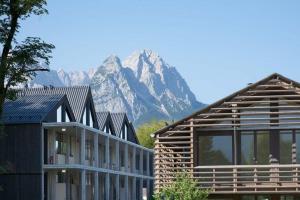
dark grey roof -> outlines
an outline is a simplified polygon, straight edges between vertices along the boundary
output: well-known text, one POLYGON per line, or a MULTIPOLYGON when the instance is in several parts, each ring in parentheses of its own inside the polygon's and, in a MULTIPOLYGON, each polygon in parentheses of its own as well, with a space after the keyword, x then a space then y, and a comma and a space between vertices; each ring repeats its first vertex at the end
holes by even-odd
POLYGON ((106 123, 107 119, 109 116, 109 112, 98 112, 96 113, 99 127, 100 130, 103 130, 106 123))
POLYGON ((121 132, 122 128, 126 115, 126 113, 111 113, 111 116, 115 132, 118 137, 121 132))
POLYGON ((4 104, 3 121, 3 122, 8 124, 11 123, 38 123, 43 121, 47 116, 52 109, 60 102, 62 98, 66 98, 66 96, 62 94, 56 94, 54 95, 36 95, 24 96, 20 96, 14 101, 10 100, 6 100, 4 104))
POLYGON ((77 122, 80 122, 82 113, 83 113, 83 109, 85 108, 85 103, 90 89, 89 86, 76 86, 72 87, 64 87, 46 88, 48 89, 40 88, 32 88, 23 90, 22 93, 27 96, 27 95, 31 95, 58 94, 66 94, 70 105, 72 110, 73 110, 74 115, 77 122))

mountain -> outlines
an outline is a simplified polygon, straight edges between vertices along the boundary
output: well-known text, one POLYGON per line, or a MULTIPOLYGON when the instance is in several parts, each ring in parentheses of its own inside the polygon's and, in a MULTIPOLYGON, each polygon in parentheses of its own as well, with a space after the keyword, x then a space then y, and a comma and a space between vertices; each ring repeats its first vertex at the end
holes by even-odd
POLYGON ((72 71, 68 73, 66 73, 63 69, 59 69, 57 72, 58 75, 60 79, 64 84, 66 86, 84 85, 89 85, 93 74, 92 75, 87 72, 83 71, 72 71))
POLYGON ((156 53, 150 50, 144 50, 140 52, 135 52, 124 61, 123 64, 126 67, 130 68, 133 72, 138 81, 143 84, 148 88, 151 95, 160 103, 160 107, 164 112, 168 116, 172 119, 177 119, 199 108, 204 105, 197 101, 195 95, 191 91, 186 82, 181 76, 176 69, 168 64, 156 53))
POLYGON ((28 86, 31 87, 39 87, 45 85, 52 85, 56 87, 61 87, 65 86, 64 82, 62 82, 57 72, 58 71, 52 70, 48 71, 50 72, 37 72, 37 74, 34 80, 29 81, 28 86))
POLYGON ((190 89, 175 67, 171 66, 167 63, 156 53, 150 50, 144 50, 140 51, 136 51, 122 62, 116 55, 111 55, 96 69, 91 68, 88 72, 82 71, 65 72, 62 68, 57 71, 52 70, 50 73, 39 73, 35 79, 30 82, 29 86, 52 85, 56 87, 63 86, 86 85, 90 85, 94 96, 95 108, 99 111, 126 112, 131 120, 137 125, 153 119, 176 120, 204 106, 204 104, 198 102, 195 96, 190 89))
POLYGON ((128 114, 129 118, 134 120, 135 124, 139 124, 149 120, 152 118, 169 118, 161 109, 160 111, 159 103, 149 92, 148 88, 137 80, 134 75, 132 71, 128 68, 123 67, 119 58, 115 56, 111 56, 104 61, 104 62, 97 70, 94 75, 91 81, 91 87, 93 94, 95 105, 97 110, 107 110, 117 112, 124 112, 124 111, 128 114))

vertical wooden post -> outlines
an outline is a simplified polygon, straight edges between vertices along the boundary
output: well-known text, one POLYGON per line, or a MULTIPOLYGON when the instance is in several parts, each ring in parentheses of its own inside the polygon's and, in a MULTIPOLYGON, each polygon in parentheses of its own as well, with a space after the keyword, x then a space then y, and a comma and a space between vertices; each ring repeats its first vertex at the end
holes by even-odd
MULTIPOLYGON (((192 120, 190 123, 191 127, 190 125, 190 143, 191 141, 190 146, 190 163, 191 161, 190 168, 191 166, 190 172, 195 172, 194 171, 194 161, 195 163, 194 156, 194 147, 195 149, 194 142, 194 126, 193 128, 194 123, 192 120)), ((194 177, 194 174, 192 173, 191 176, 194 177)))

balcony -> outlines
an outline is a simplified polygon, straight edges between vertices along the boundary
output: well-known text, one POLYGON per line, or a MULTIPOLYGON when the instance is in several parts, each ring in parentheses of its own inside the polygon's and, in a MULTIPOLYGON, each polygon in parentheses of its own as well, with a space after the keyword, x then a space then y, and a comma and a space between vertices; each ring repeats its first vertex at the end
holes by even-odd
POLYGON ((210 189, 212 194, 239 193, 273 193, 296 192, 300 192, 300 165, 278 165, 239 165, 217 166, 199 166, 194 168, 193 174, 194 178, 201 188, 206 189, 210 189))

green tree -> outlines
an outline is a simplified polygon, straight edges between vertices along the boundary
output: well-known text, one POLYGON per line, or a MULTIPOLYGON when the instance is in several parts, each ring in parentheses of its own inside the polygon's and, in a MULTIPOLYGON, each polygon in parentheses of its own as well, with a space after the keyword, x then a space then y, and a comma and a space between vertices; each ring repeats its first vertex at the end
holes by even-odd
POLYGON ((28 37, 21 41, 17 41, 16 36, 20 29, 20 23, 24 20, 33 15, 38 15, 47 14, 46 4, 46 0, 0 0, 0 43, 2 47, 0 46, 1 55, 0 60, 0 116, 2 116, 3 110, 3 105, 6 98, 13 99, 15 98, 16 91, 11 88, 21 83, 25 83, 29 78, 33 78, 38 71, 48 71, 49 60, 51 57, 50 55, 54 46, 43 41, 37 37, 28 37))
POLYGON ((142 145, 145 147, 150 148, 154 148, 154 138, 151 137, 151 134, 157 131, 165 126, 166 126, 166 122, 164 121, 153 120, 149 122, 142 125, 138 127, 137 132, 137 136, 140 143, 142 145))
POLYGON ((163 187, 159 193, 157 193, 153 196, 155 200, 205 200, 207 199, 209 194, 209 190, 202 190, 197 187, 197 183, 187 174, 185 173, 181 173, 177 175, 176 179, 171 185, 163 187))

